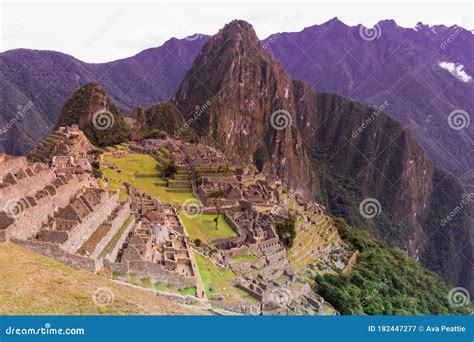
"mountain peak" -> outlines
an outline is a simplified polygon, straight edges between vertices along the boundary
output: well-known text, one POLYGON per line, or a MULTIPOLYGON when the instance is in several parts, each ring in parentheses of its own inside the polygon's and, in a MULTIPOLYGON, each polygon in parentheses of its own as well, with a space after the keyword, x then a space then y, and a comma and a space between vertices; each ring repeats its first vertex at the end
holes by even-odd
POLYGON ((57 127, 64 126, 77 125, 94 144, 100 146, 104 146, 116 144, 125 141, 129 138, 129 130, 124 120, 123 115, 104 89, 98 82, 89 82, 74 92, 66 102, 59 116, 57 127))
POLYGON ((241 32, 241 33, 246 32, 255 33, 255 32, 252 25, 246 21, 245 20, 235 19, 230 22, 224 26, 221 30, 224 32, 236 32, 234 31, 241 32))
POLYGON ((251 24, 243 20, 234 20, 227 24, 214 36, 212 38, 216 40, 231 41, 241 41, 245 40, 255 44, 259 42, 256 32, 251 24))
POLYGON ((378 25, 384 28, 397 28, 398 26, 395 20, 391 19, 386 19, 384 20, 380 20, 378 23, 378 25))

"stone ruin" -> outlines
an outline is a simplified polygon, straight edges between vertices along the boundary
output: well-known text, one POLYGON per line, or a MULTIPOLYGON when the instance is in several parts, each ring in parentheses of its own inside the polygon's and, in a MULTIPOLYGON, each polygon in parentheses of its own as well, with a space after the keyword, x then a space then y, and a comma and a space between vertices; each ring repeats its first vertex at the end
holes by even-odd
POLYGON ((115 274, 134 274, 142 278, 147 277, 154 283, 161 282, 167 285, 172 285, 179 289, 195 286, 196 265, 193 259, 189 239, 179 216, 175 208, 171 206, 164 206, 157 200, 146 194, 142 193, 136 189, 130 188, 132 207, 138 222, 125 239, 116 259, 104 264, 115 274))
POLYGON ((114 236, 130 215, 130 204, 118 201, 118 192, 110 192, 96 186, 90 175, 68 173, 58 173, 56 169, 42 163, 28 163, 25 157, 10 157, 2 156, 0 175, 1 182, 0 187, 0 241, 10 241, 58 260, 73 267, 86 269, 95 272, 101 267, 100 253, 105 246, 114 236), (93 238, 97 239, 92 245, 91 255, 81 255, 78 251, 93 238))
POLYGON ((28 155, 28 159, 33 162, 50 162, 54 156, 70 156, 74 158, 77 164, 86 166, 94 158, 90 153, 94 148, 88 139, 78 127, 77 125, 61 127, 57 130, 52 132, 49 136, 38 144, 28 155))

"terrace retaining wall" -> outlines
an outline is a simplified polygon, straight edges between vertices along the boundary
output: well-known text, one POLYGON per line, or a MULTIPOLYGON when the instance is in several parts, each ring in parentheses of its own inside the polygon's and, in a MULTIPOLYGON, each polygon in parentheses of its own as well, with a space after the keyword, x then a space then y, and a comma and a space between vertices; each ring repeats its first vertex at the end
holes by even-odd
POLYGON ((118 212, 116 217, 107 223, 111 224, 110 228, 106 235, 99 241, 91 255, 92 258, 97 258, 102 251, 108 243, 115 235, 131 214, 130 206, 127 202, 122 204, 118 204, 122 206, 121 207, 118 212))
POLYGON ((47 242, 28 240, 11 239, 11 242, 16 244, 29 250, 43 255, 54 259, 64 264, 76 269, 81 270, 86 270, 95 273, 102 267, 102 263, 99 261, 88 257, 72 254, 65 251, 61 249, 60 245, 47 242))
POLYGON ((134 274, 140 278, 149 278, 153 283, 160 282, 167 286, 172 285, 179 289, 196 286, 195 277, 188 277, 166 269, 161 265, 157 263, 146 261, 130 261, 118 263, 112 263, 107 260, 104 260, 104 267, 108 268, 112 272, 116 274, 134 274))

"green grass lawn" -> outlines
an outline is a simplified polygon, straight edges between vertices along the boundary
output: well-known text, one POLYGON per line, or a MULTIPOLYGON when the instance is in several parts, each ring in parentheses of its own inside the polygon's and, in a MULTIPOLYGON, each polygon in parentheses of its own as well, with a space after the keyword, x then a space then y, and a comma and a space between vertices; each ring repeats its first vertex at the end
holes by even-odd
MULTIPOLYGON (((135 178, 133 174, 158 174, 155 167, 157 163, 155 159, 149 155, 134 153, 129 153, 127 156, 117 157, 105 153, 104 160, 119 167, 123 171, 119 173, 109 168, 102 168, 104 176, 109 180, 109 188, 115 190, 119 188, 123 182, 128 182, 142 191, 158 199, 163 202, 171 202, 175 204, 182 205, 185 200, 194 197, 192 192, 176 193, 167 191, 166 181, 158 177, 135 178)), ((121 194, 124 199, 126 194, 121 194)))
POLYGON ((219 215, 218 225, 218 229, 215 228, 215 224, 214 219, 217 216, 213 214, 201 214, 194 217, 189 217, 185 215, 181 210, 180 212, 180 216, 192 241, 193 240, 199 239, 205 243, 208 243, 213 240, 219 238, 234 237, 238 235, 233 229, 226 221, 223 214, 219 215))
POLYGON ((114 157, 109 154, 105 154, 104 158, 106 162, 112 163, 116 165, 122 169, 124 174, 133 175, 134 173, 143 174, 157 174, 156 165, 156 160, 149 155, 136 153, 128 153, 128 155, 120 157, 114 157))
POLYGON ((194 287, 183 288, 185 289, 178 290, 181 295, 189 295, 196 296, 196 287, 192 286, 194 287))
POLYGON ((257 261, 259 258, 257 256, 253 255, 244 255, 240 256, 233 256, 231 260, 237 263, 243 263, 251 261, 257 261))
POLYGON ((230 285, 229 282, 235 278, 235 274, 229 269, 219 267, 214 264, 209 258, 205 257, 198 253, 195 253, 196 262, 208 297, 210 297, 214 294, 224 296, 227 302, 239 302, 244 301, 253 303, 258 301, 249 295, 244 291, 230 285))
POLYGON ((155 289, 159 291, 165 291, 163 292, 170 291, 168 287, 162 283, 161 282, 157 282, 156 284, 155 282, 155 289))

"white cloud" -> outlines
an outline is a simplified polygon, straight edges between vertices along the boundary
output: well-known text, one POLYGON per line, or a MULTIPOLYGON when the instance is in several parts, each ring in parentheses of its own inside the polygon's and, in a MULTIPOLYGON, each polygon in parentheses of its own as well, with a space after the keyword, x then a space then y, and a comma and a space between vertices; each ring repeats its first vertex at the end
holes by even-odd
POLYGON ((460 80, 467 83, 471 81, 472 77, 466 73, 463 69, 464 69, 464 65, 459 63, 446 62, 444 61, 438 64, 441 68, 446 70, 452 74, 454 76, 460 80))

